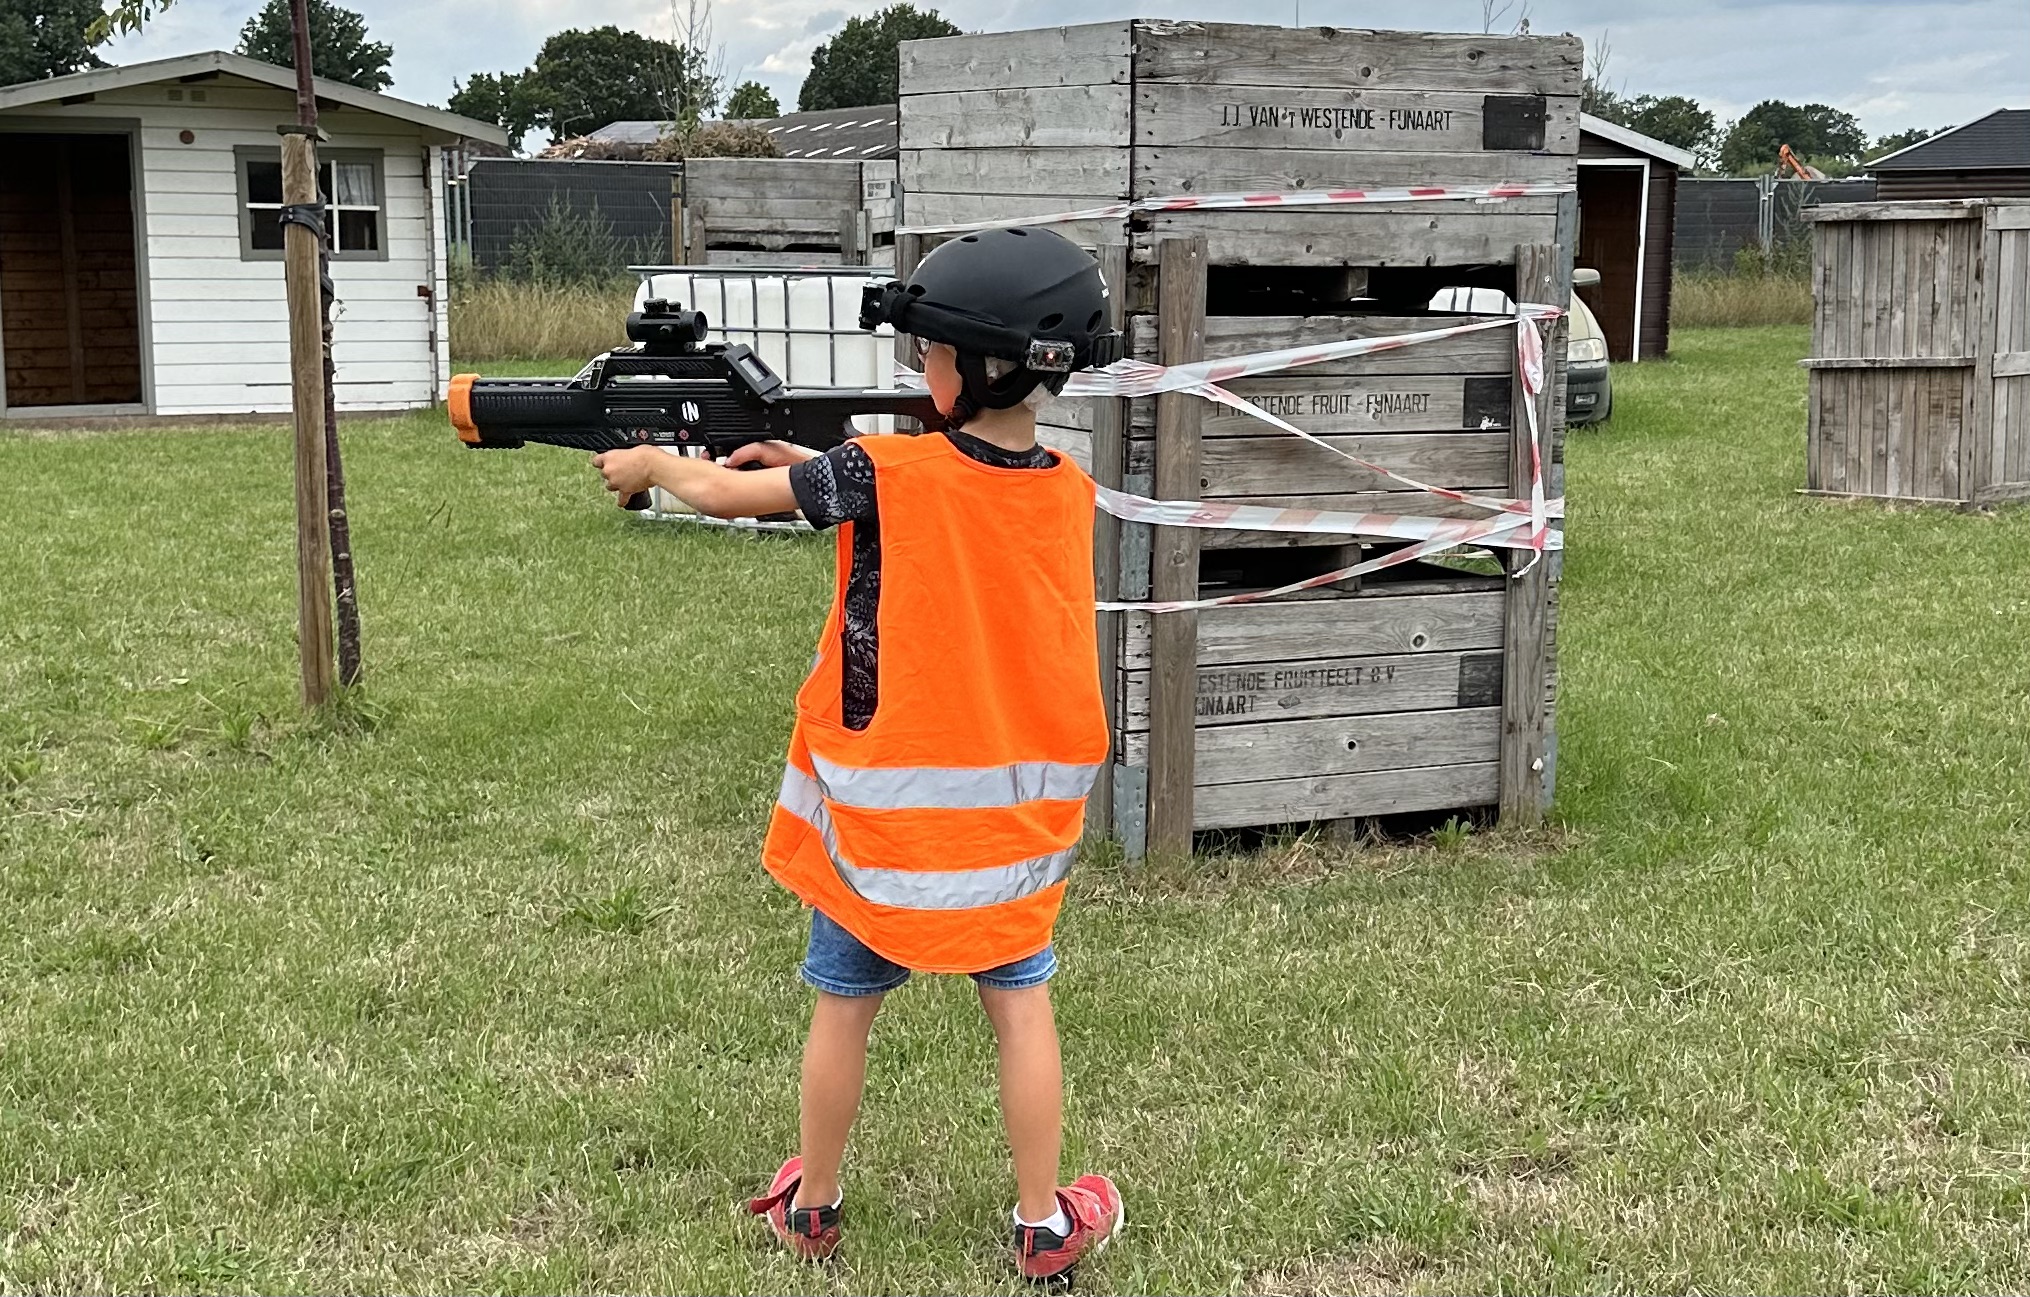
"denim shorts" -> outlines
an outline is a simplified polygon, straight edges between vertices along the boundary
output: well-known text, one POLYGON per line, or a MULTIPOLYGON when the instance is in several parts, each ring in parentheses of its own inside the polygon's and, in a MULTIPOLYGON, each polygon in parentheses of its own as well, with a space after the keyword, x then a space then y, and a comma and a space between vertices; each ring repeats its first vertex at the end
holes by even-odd
MULTIPOLYGON (((813 910, 807 953, 799 974, 805 982, 821 991, 840 996, 855 997, 882 994, 900 987, 910 977, 910 970, 878 954, 820 911, 813 910)), ((1021 990, 1041 985, 1051 978, 1058 967, 1052 946, 1048 946, 1034 955, 971 976, 980 986, 1000 990, 1021 990)))

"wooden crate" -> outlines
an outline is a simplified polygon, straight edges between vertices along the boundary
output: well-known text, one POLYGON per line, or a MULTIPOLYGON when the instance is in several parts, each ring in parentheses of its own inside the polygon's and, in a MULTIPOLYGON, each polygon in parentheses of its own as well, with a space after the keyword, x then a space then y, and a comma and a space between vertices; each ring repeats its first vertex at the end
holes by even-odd
POLYGON ((846 160, 701 158, 687 161, 680 182, 679 261, 691 265, 889 265, 892 261, 896 211, 895 196, 896 163, 892 160, 846 160))
POLYGON ((1825 205, 1804 211, 1814 230, 1814 356, 1802 362, 1810 375, 1805 489, 1820 494, 1981 505, 2030 499, 2030 201, 1995 199, 1825 205))
MULTIPOLYGON (((900 181, 905 226, 1004 220, 1174 194, 1311 188, 1576 182, 1578 41, 1159 22, 1126 22, 904 43, 900 181)), ((1540 817, 1553 777, 1554 562, 1519 578, 1419 563, 1302 597, 1181 614, 1101 614, 1102 670, 1114 723, 1114 763, 1092 803, 1094 829, 1118 836, 1132 852, 1188 850, 1193 830, 1494 806, 1520 822, 1540 817)), ((1056 224, 1101 257, 1132 355, 1166 365, 1430 327, 1432 291, 1461 282, 1502 288, 1524 302, 1567 302, 1577 203, 1570 193, 1487 204, 1451 201, 1286 210, 1198 210, 1056 224)), ((1350 453, 1440 486, 1526 495, 1531 447, 1519 412, 1513 328, 1232 382, 1229 388, 1350 453)), ((1077 457, 1102 483, 1147 495, 1426 515, 1485 516, 1382 478, 1237 411, 1175 393, 1144 400, 1053 402, 1040 417, 1042 439, 1077 457)), ((1187 599, 1273 585, 1368 558, 1399 542, 1122 525, 1103 514, 1095 542, 1102 599, 1187 599)), ((1538 405, 1553 493, 1561 491, 1563 326, 1549 342, 1556 377, 1538 405)), ((899 272, 942 236, 898 238, 899 272)))

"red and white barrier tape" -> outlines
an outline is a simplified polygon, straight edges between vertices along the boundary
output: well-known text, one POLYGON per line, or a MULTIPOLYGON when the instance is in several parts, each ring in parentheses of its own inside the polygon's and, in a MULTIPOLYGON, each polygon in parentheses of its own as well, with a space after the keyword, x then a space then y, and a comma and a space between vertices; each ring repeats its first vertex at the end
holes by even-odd
POLYGON ((1426 186, 1368 189, 1342 188, 1284 192, 1181 195, 1111 203, 1089 209, 967 223, 901 227, 899 234, 960 234, 993 229, 1123 219, 1133 214, 1176 211, 1335 206, 1349 204, 1461 200, 1490 203, 1526 197, 1559 195, 1573 190, 1569 185, 1513 183, 1484 187, 1446 187, 1426 186))
MULTIPOLYGON (((1120 519, 1151 525, 1340 536, 1349 535, 1422 541, 1437 539, 1496 547, 1530 548, 1529 538, 1479 530, 1477 520, 1238 504, 1223 501, 1155 500, 1102 486, 1098 488, 1098 507, 1120 519)), ((1562 549, 1562 533, 1550 529, 1545 547, 1562 549)), ((1522 514, 1509 514, 1520 521, 1522 514)))

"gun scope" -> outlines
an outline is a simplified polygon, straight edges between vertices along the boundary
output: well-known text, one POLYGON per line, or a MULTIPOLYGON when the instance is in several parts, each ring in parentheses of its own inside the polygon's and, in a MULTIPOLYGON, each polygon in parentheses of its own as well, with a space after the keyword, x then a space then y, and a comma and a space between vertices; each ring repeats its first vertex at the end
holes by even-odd
POLYGON ((628 315, 625 330, 630 340, 641 344, 644 352, 650 355, 673 355, 694 352, 707 336, 708 322, 703 312, 683 310, 682 305, 658 297, 644 301, 642 310, 628 315))

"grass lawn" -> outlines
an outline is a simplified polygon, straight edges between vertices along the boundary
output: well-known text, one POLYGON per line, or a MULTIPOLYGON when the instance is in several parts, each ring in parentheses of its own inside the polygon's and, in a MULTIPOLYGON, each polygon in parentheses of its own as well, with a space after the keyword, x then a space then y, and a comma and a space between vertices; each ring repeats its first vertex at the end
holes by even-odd
MULTIPOLYGON (((294 711, 292 520, 283 429, 0 436, 0 1290, 998 1291, 1011 1288, 1004 1239, 1013 1192, 998 1133, 989 1034, 962 980, 928 979, 893 997, 876 1029, 866 1109, 849 1158, 847 1258, 823 1271, 782 1260, 734 1207, 794 1147, 803 919, 755 862, 790 710, 830 584, 825 544, 637 524, 603 503, 583 458, 559 451, 477 456, 425 416, 346 429, 370 677, 363 701, 317 723, 294 711)), ((1096 860, 1075 876, 1057 992, 1069 1068, 1067 1171, 1106 1169, 1125 1187, 1132 1227, 1082 1278, 1087 1291, 1990 1291, 2030 1287, 2030 672, 2030 509, 1986 517, 1802 499, 1803 329, 1682 332, 1675 361, 1618 371, 1614 423, 1571 436, 1557 831, 1357 852, 1304 840, 1152 874, 1096 860)))

